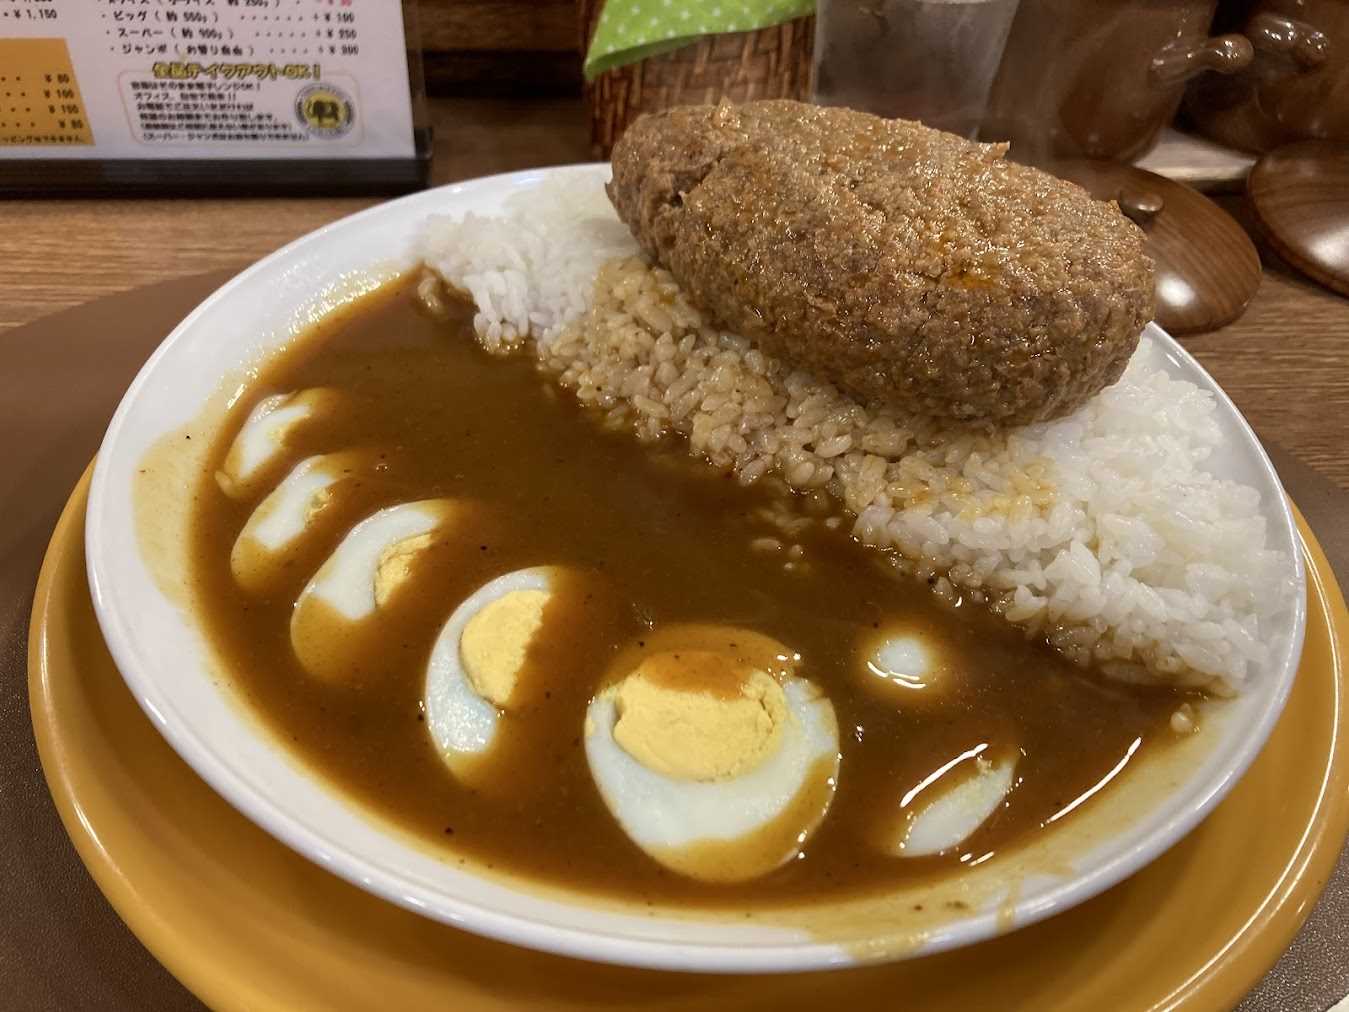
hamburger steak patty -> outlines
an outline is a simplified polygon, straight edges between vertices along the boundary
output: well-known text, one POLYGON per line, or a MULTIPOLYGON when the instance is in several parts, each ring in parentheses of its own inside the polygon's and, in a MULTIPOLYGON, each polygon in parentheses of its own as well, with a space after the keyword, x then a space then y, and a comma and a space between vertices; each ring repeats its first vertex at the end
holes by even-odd
POLYGON ((680 107, 638 119, 614 148, 608 193, 618 213, 650 256, 667 269, 721 323, 866 402, 941 421, 1004 426, 1050 419, 1070 412, 1120 376, 1153 309, 1153 276, 1142 232, 1111 203, 1095 201, 1081 188, 1035 169, 1003 161, 1005 146, 979 144, 911 122, 788 101, 763 101, 738 105, 680 107))

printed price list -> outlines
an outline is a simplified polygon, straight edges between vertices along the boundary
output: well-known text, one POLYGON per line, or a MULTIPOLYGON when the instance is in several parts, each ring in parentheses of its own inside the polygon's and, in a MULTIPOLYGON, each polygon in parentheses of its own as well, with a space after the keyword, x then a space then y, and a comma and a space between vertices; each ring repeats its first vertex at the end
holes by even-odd
POLYGON ((91 145, 93 137, 66 42, 59 38, 36 38, 14 39, 0 38, 0 145, 91 145))
POLYGON ((277 158, 411 157, 414 151, 411 102, 401 0, 0 0, 0 159, 30 157, 21 149, 52 148, 51 157, 185 158, 277 158))

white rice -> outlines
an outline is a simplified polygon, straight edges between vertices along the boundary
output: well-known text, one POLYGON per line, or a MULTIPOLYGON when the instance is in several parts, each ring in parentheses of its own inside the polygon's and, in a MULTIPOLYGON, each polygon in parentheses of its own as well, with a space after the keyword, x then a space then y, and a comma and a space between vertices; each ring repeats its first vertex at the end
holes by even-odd
POLYGON ((432 215, 421 233, 416 251, 421 260, 454 286, 468 294, 478 308, 473 324, 484 345, 491 351, 511 349, 529 335, 547 342, 589 308, 595 276, 603 262, 636 252, 637 247, 626 227, 618 220, 604 192, 591 175, 581 177, 551 176, 541 187, 512 197, 508 215, 498 217, 467 214, 461 219, 432 215))
POLYGON ((709 327, 667 272, 647 266, 593 177, 573 176, 513 197, 501 217, 432 218, 420 239, 422 258, 447 284, 468 293, 476 304, 475 329, 488 350, 507 351, 528 337, 541 365, 580 397, 648 440, 673 430, 688 437, 690 448, 749 483, 774 474, 799 491, 831 494, 855 516, 854 535, 886 550, 899 569, 927 577, 944 596, 971 595, 1082 664, 1094 660, 1117 677, 1235 692, 1270 654, 1269 633, 1292 603, 1288 558, 1268 549, 1257 491, 1210 475, 1202 465, 1222 440, 1212 395, 1167 373, 1158 350, 1144 340, 1121 380, 1069 417, 995 436, 943 433, 864 406, 730 334, 709 327))

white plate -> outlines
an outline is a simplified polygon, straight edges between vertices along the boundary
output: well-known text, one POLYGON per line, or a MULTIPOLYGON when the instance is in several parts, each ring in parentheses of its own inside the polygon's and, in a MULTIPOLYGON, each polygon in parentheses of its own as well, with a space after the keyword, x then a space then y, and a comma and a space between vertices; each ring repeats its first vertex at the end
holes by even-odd
POLYGON ((180 324, 139 372, 109 427, 94 474, 87 521, 88 568, 96 612, 113 656, 135 697, 170 744, 208 783, 247 816, 298 851, 347 880, 430 917, 513 943, 595 960, 683 970, 763 972, 822 968, 931 952, 984 939, 1078 903, 1128 876, 1191 830, 1229 790, 1263 745, 1290 689, 1302 643, 1304 577, 1291 516, 1276 474, 1247 424, 1215 383, 1177 343, 1153 325, 1148 333, 1164 351, 1171 373, 1213 391, 1229 442, 1212 469, 1261 490, 1273 547, 1288 554, 1299 587, 1298 601, 1267 670, 1254 673, 1247 692, 1207 726, 1203 749, 1177 749, 1173 766, 1117 784, 1105 805, 1091 806, 1018 856, 995 859, 966 874, 968 908, 937 920, 908 915, 910 894, 796 914, 764 912, 749 922, 742 916, 628 908, 452 866, 352 802, 282 749, 232 695, 227 678, 213 677, 214 662, 198 624, 165 574, 163 552, 180 542, 186 507, 149 516, 136 510, 136 474, 151 450, 188 424, 199 425, 197 447, 209 442, 209 416, 224 409, 221 387, 239 384, 250 366, 288 341, 305 324, 410 264, 411 239, 429 213, 496 212, 508 195, 562 172, 605 176, 608 166, 575 166, 483 178, 402 198, 329 225, 274 253, 220 288, 180 324), (161 545, 154 560, 146 553, 152 540, 161 545))

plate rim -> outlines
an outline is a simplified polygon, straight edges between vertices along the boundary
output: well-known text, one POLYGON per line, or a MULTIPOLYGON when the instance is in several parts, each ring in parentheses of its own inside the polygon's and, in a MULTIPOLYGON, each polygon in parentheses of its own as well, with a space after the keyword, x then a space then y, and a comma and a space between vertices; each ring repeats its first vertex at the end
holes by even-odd
MULTIPOLYGON (((906 954, 881 952, 861 957, 833 943, 811 939, 747 944, 731 949, 721 944, 639 938, 543 921, 511 913, 397 877, 362 854, 288 815, 274 799, 260 794, 181 720, 168 720, 163 712, 174 710, 141 668, 134 645, 115 604, 114 579, 99 567, 103 557, 111 452, 129 415, 174 345, 188 337, 197 320, 259 273, 302 249, 323 244, 333 232, 404 207, 495 185, 535 185, 558 173, 609 171, 602 162, 497 174, 466 180, 399 198, 329 223, 289 243, 240 272, 199 303, 159 345, 140 370, 113 414, 92 474, 86 531, 88 579, 99 623, 117 667, 139 705, 178 755, 235 808, 288 846, 358 886, 424 915, 506 942, 564 955, 651 968, 709 972, 775 972, 783 969, 820 970, 899 958, 906 954)), ((1194 829, 1243 776, 1267 740, 1288 698, 1305 634, 1306 575, 1301 552, 1293 552, 1296 587, 1292 632, 1272 697, 1223 775, 1209 781, 1184 809, 1169 814, 1158 829, 1083 873, 1017 898, 1012 918, 1019 928, 1086 900, 1128 877, 1194 829)), ((1259 439, 1221 386, 1178 342, 1153 322, 1145 331, 1169 355, 1198 373, 1239 433, 1270 486, 1282 492, 1282 484, 1259 439)), ((914 955, 927 954, 989 938, 1006 930, 998 911, 983 911, 942 928, 914 955)), ((1273 507, 1296 542, 1297 530, 1285 492, 1273 507)))
MULTIPOLYGON (((1280 871, 1279 880, 1234 938, 1152 1009, 1230 1007, 1248 993, 1294 938, 1326 884, 1349 829, 1349 747, 1349 710, 1346 706, 1349 671, 1343 663, 1349 643, 1349 616, 1341 589, 1315 535, 1298 512, 1301 548, 1311 559, 1309 593, 1315 592, 1326 623, 1330 656, 1339 673, 1331 676, 1337 690, 1339 739, 1344 742, 1337 762, 1334 750, 1323 766, 1315 813, 1298 841, 1298 849, 1280 871)), ((30 712, 43 774, 64 827, 87 871, 121 918, 155 958, 194 993, 214 1006, 285 1008, 285 1003, 266 993, 250 992, 249 1001, 240 1005, 239 982, 216 970, 210 956, 182 943, 183 935, 137 892, 136 883, 121 872, 114 851, 105 847, 95 827, 84 818, 70 771, 61 757, 60 721, 49 686, 53 677, 46 647, 49 617, 53 614, 64 557, 78 544, 70 529, 84 524, 81 496, 87 497, 93 466, 91 462, 64 505, 44 556, 37 583, 28 633, 27 678, 30 712)))

